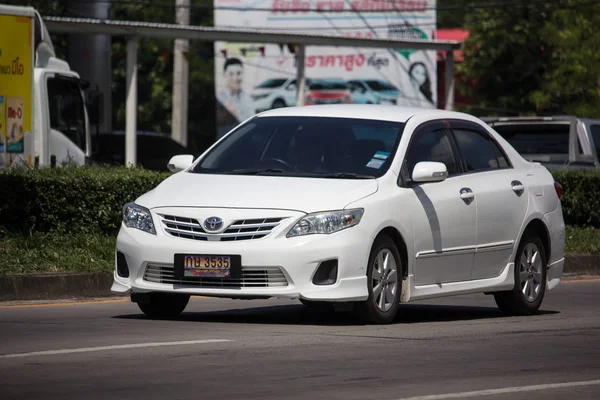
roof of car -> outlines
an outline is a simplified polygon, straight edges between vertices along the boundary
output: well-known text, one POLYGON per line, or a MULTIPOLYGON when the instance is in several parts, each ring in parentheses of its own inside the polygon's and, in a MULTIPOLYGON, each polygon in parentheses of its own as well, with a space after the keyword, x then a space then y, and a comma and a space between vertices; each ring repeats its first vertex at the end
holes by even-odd
POLYGON ((257 115, 259 117, 284 116, 304 116, 327 117, 370 119, 383 120, 399 122, 405 122, 410 118, 419 114, 430 114, 441 118, 451 116, 460 117, 464 114, 438 109, 421 108, 390 105, 356 104, 335 104, 333 105, 316 105, 295 107, 287 107, 268 110, 257 115))

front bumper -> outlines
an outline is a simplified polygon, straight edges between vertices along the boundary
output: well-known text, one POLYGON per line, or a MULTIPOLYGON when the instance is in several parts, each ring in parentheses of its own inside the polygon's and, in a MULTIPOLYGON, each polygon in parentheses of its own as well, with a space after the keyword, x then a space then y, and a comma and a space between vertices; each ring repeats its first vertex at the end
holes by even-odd
MULTIPOLYGON (((205 241, 174 237, 165 231, 157 214, 152 211, 157 234, 155 235, 122 226, 117 238, 116 251, 124 254, 129 273, 129 277, 122 277, 117 272, 115 255, 115 270, 112 291, 118 293, 151 292, 155 291, 230 298, 258 298, 277 297, 325 301, 359 301, 368 298, 366 270, 372 239, 359 225, 330 235, 310 235, 286 239, 286 234, 303 214, 295 213, 285 220, 267 236, 259 239, 235 241, 205 241), (243 271, 252 284, 226 285, 220 287, 172 279, 174 253, 241 255, 243 271), (328 285, 315 285, 312 281, 320 263, 332 259, 338 262, 336 283, 328 285), (275 277, 275 284, 268 278, 262 286, 255 286, 262 271, 266 271, 264 276, 275 277)), ((202 214, 223 216, 230 212, 239 213, 239 211, 216 210, 201 210, 202 214)), ((189 215, 189 209, 178 213, 189 215)), ((238 216, 230 216, 231 221, 238 216)))

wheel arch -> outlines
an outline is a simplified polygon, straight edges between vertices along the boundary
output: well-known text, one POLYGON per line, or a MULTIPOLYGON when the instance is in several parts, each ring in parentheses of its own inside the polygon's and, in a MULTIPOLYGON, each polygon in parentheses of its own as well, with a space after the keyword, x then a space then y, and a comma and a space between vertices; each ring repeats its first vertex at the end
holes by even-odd
MULTIPOLYGON (((534 218, 527 223, 519 240, 518 245, 522 241, 524 236, 525 236, 526 232, 534 232, 539 237, 543 244, 547 262, 551 259, 552 250, 551 247, 551 239, 550 234, 548 228, 544 222, 539 218, 534 218)), ((547 268, 547 264, 545 267, 547 268)))
POLYGON ((375 239, 378 237, 385 235, 391 237, 397 247, 400 254, 402 267, 402 280, 406 280, 408 276, 409 265, 408 260, 408 251, 405 239, 399 231, 395 227, 391 226, 387 226, 379 231, 375 239))

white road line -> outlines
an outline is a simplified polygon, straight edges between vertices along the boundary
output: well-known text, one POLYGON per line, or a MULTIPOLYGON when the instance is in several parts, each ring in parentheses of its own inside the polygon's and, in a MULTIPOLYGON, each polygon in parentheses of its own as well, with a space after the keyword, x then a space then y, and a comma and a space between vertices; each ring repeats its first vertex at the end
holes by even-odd
POLYGON ((400 399, 398 400, 437 400, 463 398, 469 397, 486 396, 523 392, 544 390, 565 388, 587 386, 600 385, 600 380, 593 380, 589 381, 570 382, 551 384, 547 384, 526 386, 484 390, 458 393, 454 393, 433 395, 419 396, 400 399))
POLYGON ((8 354, 0 355, 0 358, 15 358, 35 356, 46 355, 55 355, 77 353, 103 351, 135 348, 156 347, 165 346, 188 345, 224 342, 230 342, 233 340, 217 339, 207 339, 203 340, 197 340, 185 341, 169 342, 141 343, 93 347, 66 349, 42 351, 23 353, 8 354))

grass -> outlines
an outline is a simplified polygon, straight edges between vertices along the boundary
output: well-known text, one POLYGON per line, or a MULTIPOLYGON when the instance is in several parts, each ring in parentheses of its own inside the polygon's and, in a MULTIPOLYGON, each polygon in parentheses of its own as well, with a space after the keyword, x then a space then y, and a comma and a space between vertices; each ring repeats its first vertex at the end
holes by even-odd
POLYGON ((114 267, 114 251, 116 238, 103 235, 87 235, 35 234, 31 236, 9 234, 0 236, 0 274, 46 273, 51 272, 89 272, 112 271, 114 267))
MULTIPOLYGON (((89 272, 112 271, 114 267, 114 251, 116 237, 101 235, 86 235, 36 234, 28 236, 9 234, 0 236, 0 274, 46 273, 53 272, 89 272)), ((566 253, 570 255, 593 254, 600 254, 600 229, 567 227, 566 236, 566 253)))

